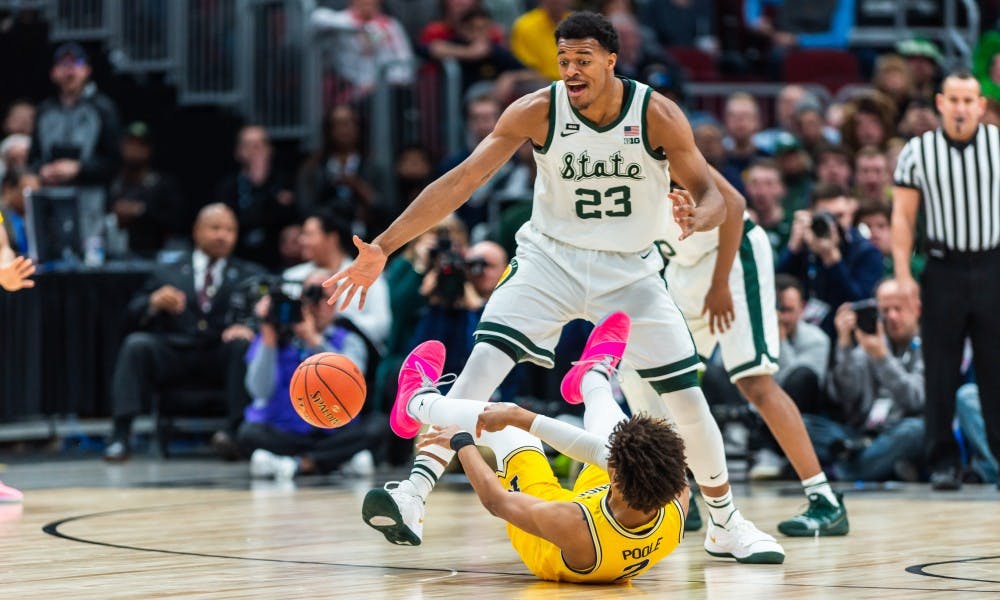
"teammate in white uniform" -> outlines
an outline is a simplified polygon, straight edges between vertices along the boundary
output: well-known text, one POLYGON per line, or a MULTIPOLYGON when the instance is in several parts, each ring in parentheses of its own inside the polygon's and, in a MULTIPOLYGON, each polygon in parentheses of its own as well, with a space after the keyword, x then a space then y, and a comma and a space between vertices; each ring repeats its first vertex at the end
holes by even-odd
MULTIPOLYGON (((554 348, 563 324, 577 317, 595 321, 619 309, 632 317, 631 337, 625 357, 657 392, 670 410, 686 448, 686 456, 712 515, 705 543, 707 552, 745 562, 781 562, 785 556, 780 544, 742 517, 732 502, 721 435, 697 382, 700 362, 681 315, 659 275, 664 263, 653 244, 661 232, 660 223, 670 218, 664 197, 669 191, 666 156, 670 157, 670 172, 690 193, 689 200, 673 195, 673 216, 686 235, 718 226, 725 217, 725 204, 696 145, 688 122, 677 105, 639 83, 613 76, 619 40, 609 21, 594 13, 576 13, 562 22, 556 31, 561 82, 518 99, 503 113, 495 129, 464 162, 428 186, 387 230, 369 244, 354 238, 360 254, 355 262, 324 285, 335 286, 330 301, 348 305, 358 291, 362 297, 384 268, 386 257, 464 203, 475 188, 487 181, 527 140, 533 144, 538 168, 532 218, 519 232, 517 254, 486 306, 469 361, 447 396, 486 401, 517 361, 527 360, 551 367, 554 348)), ((423 514, 423 502, 454 453, 429 446, 415 460, 411 477, 391 490, 403 524, 418 542, 423 514)))
MULTIPOLYGON (((850 528, 842 500, 832 491, 822 470, 796 404, 775 381, 773 375, 778 369, 777 359, 780 345, 777 322, 772 251, 766 233, 746 217, 744 198, 714 169, 713 177, 727 203, 727 217, 717 232, 698 232, 680 242, 685 233, 670 219, 664 220, 665 228, 660 248, 668 262, 665 276, 670 292, 686 320, 699 354, 704 357, 711 356, 718 343, 724 365, 732 381, 759 412, 792 464, 801 480, 809 502, 806 512, 778 524, 779 531, 790 536, 845 535, 850 528)), ((659 405, 652 397, 636 398, 643 407, 659 405)), ((645 386, 634 393, 651 395, 656 393, 645 386)))

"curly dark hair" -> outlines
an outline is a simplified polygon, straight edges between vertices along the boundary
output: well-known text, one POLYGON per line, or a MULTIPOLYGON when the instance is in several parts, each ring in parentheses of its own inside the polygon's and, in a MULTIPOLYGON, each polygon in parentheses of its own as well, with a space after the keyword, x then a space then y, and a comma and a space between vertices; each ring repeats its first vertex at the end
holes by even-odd
POLYGON ((609 20, 599 14, 585 11, 572 14, 559 23, 555 31, 555 37, 557 44, 560 39, 581 39, 593 38, 609 53, 619 53, 619 39, 618 34, 609 20))
POLYGON ((608 466, 615 470, 615 481, 625 502, 634 509, 647 512, 659 509, 678 496, 687 485, 686 464, 683 441, 670 423, 663 419, 641 414, 622 421, 616 425, 610 438, 609 447, 608 466))

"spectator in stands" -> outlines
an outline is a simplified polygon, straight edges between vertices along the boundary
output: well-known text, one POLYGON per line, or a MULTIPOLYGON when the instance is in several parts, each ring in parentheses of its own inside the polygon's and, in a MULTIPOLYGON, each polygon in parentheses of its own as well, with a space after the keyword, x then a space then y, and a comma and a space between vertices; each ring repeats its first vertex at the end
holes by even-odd
POLYGON ((445 238, 439 237, 437 246, 430 258, 430 263, 422 281, 420 291, 427 299, 428 309, 418 323, 411 346, 433 339, 442 341, 448 350, 443 372, 460 372, 472 350, 474 335, 486 302, 499 282, 507 264, 507 255, 503 248, 494 242, 486 241, 476 244, 465 251, 441 243, 445 238))
POLYGON ((922 98, 913 98, 906 105, 898 126, 898 135, 905 140, 936 129, 940 126, 938 115, 932 102, 922 98))
POLYGON ((801 412, 818 414, 823 411, 825 402, 822 392, 826 379, 832 341, 822 330, 802 319, 806 301, 804 288, 798 280, 788 274, 777 274, 775 280, 777 289, 779 337, 781 342, 778 360, 779 370, 775 376, 776 381, 795 401, 801 412))
POLYGON ((171 240, 181 238, 181 232, 185 225, 186 207, 176 181, 170 176, 154 170, 152 166, 153 147, 148 126, 141 122, 134 122, 127 127, 121 142, 122 169, 112 181, 109 190, 109 210, 116 216, 118 227, 127 232, 129 250, 150 259, 171 240))
POLYGON ((1000 32, 995 30, 985 32, 979 40, 973 53, 973 73, 979 81, 982 88, 982 94, 989 99, 1000 100, 1000 32))
POLYGON ((373 90, 379 78, 383 73, 387 82, 394 85, 409 85, 414 79, 413 53, 406 33, 399 21, 381 12, 381 0, 351 0, 347 10, 337 11, 322 7, 314 9, 311 16, 312 24, 318 32, 335 32, 336 51, 332 53, 335 61, 335 69, 339 76, 351 84, 352 88, 348 98, 340 99, 353 101, 365 99, 373 90))
POLYGON ((785 189, 778 167, 772 159, 756 159, 744 173, 746 184, 748 207, 756 223, 764 229, 768 236, 772 249, 777 257, 786 246, 790 235, 792 213, 785 210, 782 202, 785 195, 785 189))
POLYGON ((756 133, 754 137, 754 145, 766 154, 771 155, 775 154, 775 146, 779 137, 783 134, 799 135, 796 119, 796 109, 799 104, 808 101, 818 104, 813 95, 801 85, 795 84, 790 84, 782 87, 775 102, 775 116, 776 122, 775 126, 756 133))
POLYGON ((895 47, 896 53, 905 58, 909 66, 913 82, 915 95, 931 101, 939 87, 941 76, 941 69, 944 62, 944 58, 937 46, 930 40, 919 38, 898 41, 895 47))
MULTIPOLYGON (((451 58, 461 59, 468 56, 470 48, 464 45, 456 45, 452 40, 460 31, 462 17, 472 10, 482 8, 482 0, 442 0, 441 5, 441 19, 428 23, 420 33, 418 43, 423 52, 436 59, 451 58)), ((492 44, 502 45, 505 41, 503 28, 495 23, 491 23, 486 40, 492 44)))
POLYGON ((892 172, 889 168, 888 159, 885 153, 872 146, 867 146, 860 149, 856 155, 854 168, 856 188, 855 195, 860 205, 864 206, 870 204, 888 206, 891 200, 892 178, 892 172))
POLYGON ((20 99, 12 102, 8 107, 3 120, 2 132, 4 137, 17 134, 24 135, 31 137, 33 133, 36 116, 36 110, 34 104, 28 100, 24 99, 20 99))
POLYGON ((847 189, 852 188, 853 176, 853 170, 850 151, 844 145, 833 145, 829 144, 821 147, 817 152, 817 165, 816 169, 817 185, 835 185, 847 189))
MULTIPOLYGON (((894 268, 891 251, 891 207, 887 202, 879 203, 861 204, 855 215, 856 226, 863 235, 879 250, 883 258, 883 270, 885 277, 893 274, 894 268)), ((916 277, 922 273, 926 258, 923 252, 914 252, 911 261, 911 270, 916 277)))
MULTIPOLYGON (((501 112, 500 103, 491 96, 477 96, 466 102, 465 135, 465 146, 458 152, 444 159, 437 167, 438 174, 449 171, 466 159, 474 148, 493 131, 501 112)), ((472 195, 467 203, 460 207, 457 213, 469 230, 486 221, 489 213, 489 202, 491 197, 500 186, 514 166, 514 162, 508 162, 488 181, 479 187, 472 195)))
POLYGON ((876 293, 879 315, 874 333, 867 333, 858 326, 857 313, 847 304, 840 306, 836 314, 836 357, 830 380, 831 399, 838 404, 844 417, 839 421, 823 416, 807 414, 803 417, 818 454, 824 463, 832 463, 832 472, 840 479, 874 481, 895 478, 913 480, 923 455, 924 427, 922 416, 924 401, 924 365, 918 328, 920 304, 916 295, 901 288, 896 281, 889 279, 880 284, 876 293))
POLYGON ((461 70, 462 90, 466 91, 477 83, 495 81, 502 88, 497 97, 507 97, 517 81, 538 78, 534 72, 525 68, 517 58, 506 48, 492 38, 496 25, 487 11, 482 8, 472 8, 460 16, 456 32, 446 40, 438 40, 429 47, 429 55, 439 60, 449 58, 457 60, 461 70))
POLYGON ((405 209, 432 179, 433 173, 433 167, 429 152, 424 145, 416 144, 404 146, 396 157, 395 169, 397 191, 400 202, 400 208, 405 209))
POLYGON ((841 127, 841 135, 844 144, 854 153, 866 146, 873 146, 884 151, 888 139, 895 133, 896 119, 896 110, 891 99, 879 92, 869 92, 861 95, 849 101, 845 106, 844 122, 841 127))
POLYGON ((658 42, 665 48, 676 47, 690 48, 695 47, 712 54, 719 50, 720 45, 716 35, 714 22, 715 18, 714 0, 663 0, 659 2, 644 2, 639 10, 639 20, 654 32, 658 42))
POLYGON ((615 71, 619 75, 633 79, 641 79, 650 66, 667 62, 661 47, 653 39, 653 34, 636 17, 630 0, 604 0, 600 5, 600 10, 609 20, 619 36, 619 48, 615 71))
POLYGON ((284 228, 281 232, 279 238, 279 245, 280 265, 283 270, 299 264, 305 261, 303 254, 301 241, 302 227, 298 224, 292 224, 284 228))
POLYGON ((839 142, 839 131, 826 125, 820 104, 807 99, 797 105, 794 118, 795 129, 802 144, 814 162, 818 157, 820 149, 827 145, 839 142))
POLYGON ((788 246, 780 256, 775 271, 791 274, 803 282, 807 296, 806 319, 819 325, 833 338, 834 306, 870 297, 883 271, 882 255, 853 226, 853 200, 845 189, 834 186, 819 186, 813 190, 811 209, 798 211, 794 214, 788 246))
POLYGON ((236 254, 242 258, 253 261, 270 269, 276 268, 279 262, 278 245, 280 230, 297 219, 295 200, 286 175, 273 167, 273 149, 266 129, 258 125, 246 125, 239 130, 236 142, 235 156, 239 169, 236 173, 228 176, 218 184, 216 200, 229 206, 237 216, 239 227, 239 240, 236 247, 236 254))
POLYGON ((783 202, 784 209, 789 213, 809 207, 810 190, 813 184, 812 169, 812 160, 796 136, 789 133, 782 133, 775 142, 775 160, 781 173, 786 192, 783 202))
POLYGON ((355 232, 363 233, 378 229, 386 215, 378 208, 376 190, 371 184, 372 178, 362 140, 358 113, 349 105, 341 104, 331 107, 326 113, 323 120, 323 146, 305 162, 299 172, 297 185, 298 203, 301 211, 306 214, 319 210, 329 210, 339 218, 348 222, 355 232))
POLYGON ((27 171, 19 171, 15 170, 6 172, 2 181, 2 196, 0 196, 0 214, 3 218, 11 247, 20 254, 26 254, 28 250, 28 242, 26 226, 26 195, 40 188, 40 180, 36 175, 27 171))
POLYGON ((908 102, 914 97, 915 93, 912 77, 907 61, 898 55, 889 54, 880 56, 876 61, 875 70, 872 80, 874 88, 883 94, 892 101, 896 108, 897 117, 901 116, 908 102))
MULTIPOLYGON (((308 261, 283 271, 283 278, 288 282, 303 282, 309 274, 318 269, 339 272, 351 264, 352 260, 347 253, 347 245, 352 238, 348 223, 328 211, 317 211, 305 219, 302 226, 301 244, 303 257, 308 261)), ((380 352, 384 347, 392 319, 389 303, 389 293, 383 279, 379 278, 368 292, 364 308, 360 310, 355 303, 340 312, 339 316, 346 319, 380 352)))
POLYGON ((555 28, 570 12, 571 4, 570 0, 539 0, 536 8, 527 12, 515 21, 510 34, 511 50, 520 62, 527 67, 534 70, 549 80, 556 80, 560 79, 556 57, 557 51, 555 36, 555 28))
POLYGON ((175 264, 163 264, 149 277, 144 288, 133 298, 128 307, 129 326, 137 330, 125 338, 115 365, 111 386, 114 426, 104 460, 119 462, 129 459, 132 421, 157 388, 167 385, 175 386, 195 382, 220 385, 224 392, 228 422, 225 429, 217 431, 212 439, 213 447, 226 458, 239 457, 235 436, 248 400, 244 384, 246 366, 243 358, 254 332, 239 320, 231 301, 238 287, 248 278, 262 273, 260 267, 231 256, 236 243, 238 226, 234 212, 222 203, 203 206, 193 227, 194 251, 175 264))
POLYGON ((46 186, 63 186, 78 185, 105 187, 117 171, 120 160, 119 153, 120 128, 117 110, 111 101, 97 91, 96 85, 89 81, 91 70, 87 55, 81 46, 74 42, 61 44, 56 50, 50 76, 58 89, 58 95, 47 99, 39 105, 31 145, 29 163, 46 186))
POLYGON ((266 295, 254 310, 260 321, 259 330, 247 352, 246 388, 254 401, 246 408, 245 418, 238 431, 238 441, 244 452, 250 456, 251 476, 287 479, 297 475, 326 474, 342 467, 351 474, 368 475, 374 473, 375 457, 387 424, 386 416, 367 410, 343 427, 335 429, 321 429, 308 424, 298 415, 288 398, 289 385, 298 365, 309 356, 323 352, 335 352, 351 359, 362 372, 366 371, 369 357, 366 343, 361 336, 336 322, 336 308, 325 303, 321 283, 334 273, 320 268, 306 277, 302 296, 301 321, 293 325, 290 331, 283 331, 269 317, 272 299, 266 295))
POLYGON ((854 6, 855 0, 824 0, 813 2, 806 2, 787 0, 744 0, 744 21, 752 37, 758 40, 752 44, 761 47, 767 59, 766 70, 770 76, 777 78, 783 73, 781 67, 786 54, 795 48, 814 49, 818 48, 833 49, 847 49, 848 37, 855 18, 854 6), (764 11, 767 5, 773 7, 773 19, 764 11))
POLYGON ((728 136, 724 141, 727 153, 727 167, 742 173, 754 159, 764 155, 753 143, 754 136, 761 128, 760 110, 755 98, 744 92, 736 92, 727 98, 724 111, 724 125, 728 136))
POLYGON ((25 171, 28 167, 28 158, 30 151, 31 138, 27 135, 23 134, 12 134, 4 138, 0 145, 0 178, 9 170, 16 171, 25 171))
POLYGON ((744 20, 751 30, 769 40, 774 50, 787 50, 793 48, 824 48, 843 49, 847 48, 849 34, 854 22, 854 0, 825 0, 818 2, 805 3, 785 0, 744 0, 744 20), (774 6, 774 19, 769 18, 763 9, 767 5, 774 6))
POLYGON ((693 125, 693 133, 696 145, 708 162, 726 178, 742 195, 746 196, 742 173, 728 163, 724 142, 724 133, 720 125, 713 120, 707 120, 697 125, 693 125))

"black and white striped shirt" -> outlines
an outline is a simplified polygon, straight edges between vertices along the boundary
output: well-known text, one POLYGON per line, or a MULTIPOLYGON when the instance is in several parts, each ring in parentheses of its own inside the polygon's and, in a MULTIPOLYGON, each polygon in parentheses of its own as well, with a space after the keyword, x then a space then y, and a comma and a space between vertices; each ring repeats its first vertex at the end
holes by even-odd
POLYGON ((1000 131, 995 125, 980 125, 975 136, 967 142, 957 143, 949 140, 941 128, 910 139, 900 153, 894 177, 895 185, 919 190, 923 199, 927 240, 943 244, 948 250, 973 252, 989 250, 1000 246, 1000 131))

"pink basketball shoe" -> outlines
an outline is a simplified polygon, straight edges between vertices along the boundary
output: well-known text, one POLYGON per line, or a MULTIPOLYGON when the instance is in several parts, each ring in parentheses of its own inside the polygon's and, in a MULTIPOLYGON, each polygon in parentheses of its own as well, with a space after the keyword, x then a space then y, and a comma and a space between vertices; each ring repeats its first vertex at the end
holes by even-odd
POLYGON ((422 424, 407 413, 407 404, 414 394, 423 388, 433 388, 441 376, 446 354, 445 346, 437 340, 430 340, 419 345, 407 356, 399 373, 397 394, 390 418, 391 429, 399 436, 405 439, 415 438, 422 424))
POLYGON ((617 367, 626 348, 631 324, 629 316, 622 312, 616 312, 607 316, 596 325, 589 337, 579 360, 575 362, 562 381, 560 390, 563 397, 569 404, 578 404, 583 402, 581 387, 583 377, 592 367, 609 358, 611 368, 617 367))

